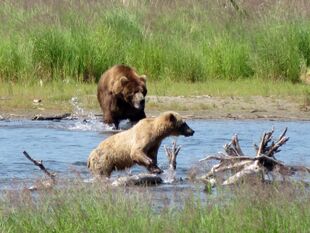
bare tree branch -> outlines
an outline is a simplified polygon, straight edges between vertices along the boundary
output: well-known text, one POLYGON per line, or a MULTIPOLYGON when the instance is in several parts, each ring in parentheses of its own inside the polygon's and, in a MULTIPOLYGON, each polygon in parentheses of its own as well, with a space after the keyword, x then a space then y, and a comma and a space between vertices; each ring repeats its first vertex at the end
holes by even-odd
POLYGON ((28 159, 41 169, 47 176, 51 178, 54 183, 56 183, 55 176, 56 178, 56 174, 52 173, 51 173, 47 170, 43 164, 42 160, 38 161, 39 160, 34 160, 25 150, 23 153, 27 159, 28 159))
POLYGON ((176 141, 174 141, 171 148, 169 147, 164 146, 165 151, 169 161, 169 165, 174 171, 176 168, 176 159, 179 152, 181 148, 181 146, 177 146, 176 141))
POLYGON ((264 133, 259 144, 259 146, 255 145, 256 153, 255 157, 245 156, 240 147, 237 135, 234 135, 230 143, 224 146, 225 153, 221 153, 217 156, 209 156, 198 161, 218 160, 220 162, 214 165, 208 173, 201 178, 207 181, 221 173, 228 172, 230 176, 221 184, 224 185, 235 183, 244 178, 251 175, 254 175, 263 180, 266 178, 263 174, 271 172, 276 172, 283 176, 292 175, 299 171, 310 173, 310 168, 302 166, 290 166, 286 165, 281 161, 277 160, 274 156, 276 153, 280 152, 279 148, 287 142, 289 138, 285 136, 288 128, 286 128, 275 142, 272 137, 274 129, 264 133))

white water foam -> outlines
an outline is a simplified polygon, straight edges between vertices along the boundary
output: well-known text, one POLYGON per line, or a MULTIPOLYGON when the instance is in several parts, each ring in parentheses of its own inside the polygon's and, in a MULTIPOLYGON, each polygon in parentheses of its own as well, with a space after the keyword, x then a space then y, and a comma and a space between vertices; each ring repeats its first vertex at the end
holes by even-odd
POLYGON ((89 112, 87 111, 80 105, 78 97, 72 97, 70 101, 70 102, 73 107, 72 119, 76 119, 76 120, 73 125, 66 125, 66 128, 70 130, 77 131, 87 131, 110 132, 119 132, 125 129, 129 129, 132 125, 129 120, 125 121, 121 121, 119 126, 121 130, 115 130, 115 129, 114 125, 111 125, 103 123, 100 118, 96 117, 94 113, 93 112, 89 112))
POLYGON ((75 122, 73 125, 68 126, 69 131, 70 130, 77 131, 95 131, 106 132, 113 131, 117 132, 118 131, 114 130, 114 127, 104 124, 95 119, 87 120, 83 119, 85 120, 75 122))
POLYGON ((165 170, 164 171, 161 175, 161 177, 164 183, 169 184, 170 184, 176 181, 176 172, 173 168, 169 166, 169 168, 165 170))
POLYGON ((69 131, 70 130, 85 131, 101 131, 99 132, 115 131, 113 126, 100 122, 93 112, 88 112, 84 110, 82 106, 80 106, 79 99, 76 97, 72 97, 70 101, 70 102, 73 107, 73 115, 72 113, 73 118, 74 118, 78 120, 72 125, 68 126, 69 131))
POLYGON ((85 112, 83 108, 80 106, 78 97, 72 97, 70 101, 71 106, 72 104, 73 110, 73 114, 71 114, 75 117, 79 117, 78 118, 82 116, 85 116, 85 112))

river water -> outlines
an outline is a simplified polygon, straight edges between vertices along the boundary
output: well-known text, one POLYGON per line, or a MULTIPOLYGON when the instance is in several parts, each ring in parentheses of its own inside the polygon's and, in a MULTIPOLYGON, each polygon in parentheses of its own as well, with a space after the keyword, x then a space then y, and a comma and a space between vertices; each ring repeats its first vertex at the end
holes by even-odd
MULTIPOLYGON (((12 183, 29 180, 42 177, 43 173, 28 160, 24 156, 22 152, 27 151, 34 159, 43 160, 45 166, 50 170, 54 171, 62 177, 70 177, 78 174, 86 179, 90 178, 86 163, 89 153, 103 140, 113 133, 109 128, 105 127, 103 123, 98 119, 93 117, 84 122, 82 118, 75 120, 47 121, 13 120, 0 121, 0 189, 4 189, 10 187, 12 183)), ((306 121, 286 121, 222 120, 188 120, 189 126, 195 130, 194 136, 189 138, 181 137, 176 138, 170 137, 164 140, 160 148, 158 156, 159 166, 165 169, 168 165, 168 161, 164 152, 164 145, 170 146, 175 139, 178 145, 183 145, 177 159, 177 177, 185 178, 189 170, 198 163, 198 160, 221 151, 224 144, 229 142, 233 134, 237 133, 240 141, 241 146, 245 154, 251 155, 255 155, 253 144, 258 143, 263 132, 275 128, 275 136, 279 136, 284 128, 288 127, 287 137, 290 137, 289 141, 282 147, 282 151, 276 157, 289 165, 303 165, 310 166, 310 122, 306 121)), ((146 170, 136 165, 130 172, 137 173, 146 170)), ((113 176, 123 175, 124 172, 120 173, 115 172, 113 176)))

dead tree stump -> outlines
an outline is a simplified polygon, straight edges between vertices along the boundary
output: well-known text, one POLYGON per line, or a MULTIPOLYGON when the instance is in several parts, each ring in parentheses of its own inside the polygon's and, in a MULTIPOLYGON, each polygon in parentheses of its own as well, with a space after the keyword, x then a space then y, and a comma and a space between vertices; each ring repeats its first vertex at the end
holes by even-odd
POLYGON ((237 135, 234 135, 230 143, 224 145, 224 150, 225 152, 215 156, 209 156, 199 161, 203 161, 216 160, 220 162, 213 166, 209 172, 201 178, 203 180, 207 182, 211 182, 222 185, 227 185, 234 184, 253 176, 257 178, 261 181, 265 181, 265 175, 275 171, 282 176, 292 175, 298 171, 306 172, 310 173, 310 169, 303 166, 292 166, 286 165, 281 161, 276 159, 275 154, 281 151, 280 147, 284 145, 289 139, 286 135, 287 127, 276 141, 273 138, 274 129, 264 133, 258 146, 254 145, 256 152, 255 157, 247 156, 242 152, 237 135), (218 179, 219 175, 226 175, 225 179, 218 179))

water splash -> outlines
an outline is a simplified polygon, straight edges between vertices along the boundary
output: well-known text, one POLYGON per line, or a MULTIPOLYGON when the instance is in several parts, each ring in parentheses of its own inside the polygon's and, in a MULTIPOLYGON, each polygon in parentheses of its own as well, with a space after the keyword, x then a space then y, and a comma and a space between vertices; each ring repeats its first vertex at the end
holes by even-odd
POLYGON ((91 177, 89 178, 83 179, 83 182, 86 183, 95 183, 96 179, 95 177, 91 177))
MULTIPOLYGON (((73 112, 72 115, 77 118, 80 118, 82 116, 86 116, 84 115, 88 116, 88 114, 85 114, 85 110, 80 106, 78 97, 72 97, 70 101, 70 105, 71 104, 73 108, 73 112)), ((91 113, 89 113, 92 115, 95 115, 91 113)))
MULTIPOLYGON (((72 97, 70 101, 70 102, 73 107, 73 118, 78 119, 78 120, 74 125, 69 127, 68 129, 71 130, 91 131, 110 132, 117 132, 122 131, 120 130, 115 130, 114 125, 110 125, 108 124, 102 123, 100 118, 96 117, 96 115, 92 112, 88 112, 84 109, 81 106, 77 97, 72 97)), ((123 121, 121 121, 119 127, 123 130, 129 128, 133 125, 127 120, 123 121)))
POLYGON ((113 126, 108 125, 101 122, 99 120, 95 115, 93 112, 87 112, 80 104, 78 97, 72 97, 70 101, 71 104, 73 108, 73 114, 72 112, 73 117, 78 120, 72 125, 68 126, 69 131, 70 130, 85 131, 101 131, 99 132, 108 131, 113 131, 113 126))
POLYGON ((99 131, 99 132, 112 130, 112 127, 110 127, 102 123, 95 119, 88 119, 90 120, 83 119, 85 120, 80 120, 76 121, 73 125, 69 125, 67 128, 68 130, 77 131, 99 131))
POLYGON ((169 168, 165 170, 164 171, 161 175, 161 179, 162 178, 164 183, 174 183, 176 180, 176 172, 173 168, 169 166, 169 168))

